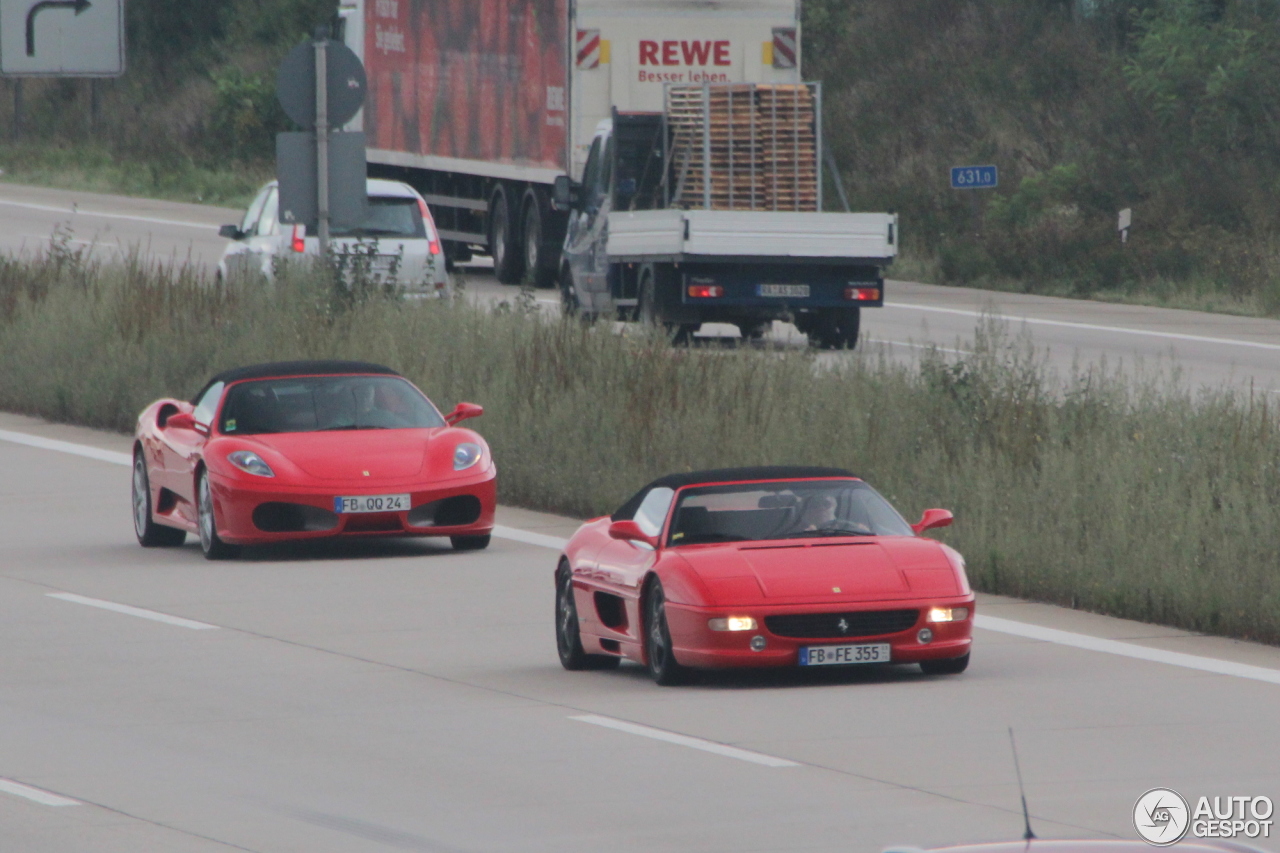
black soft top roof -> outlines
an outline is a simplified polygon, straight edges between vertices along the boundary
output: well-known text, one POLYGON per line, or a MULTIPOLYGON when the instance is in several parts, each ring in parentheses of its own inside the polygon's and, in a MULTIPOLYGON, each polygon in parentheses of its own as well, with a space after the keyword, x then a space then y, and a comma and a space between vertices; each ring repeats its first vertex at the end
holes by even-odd
POLYGON ((341 360, 301 360, 258 364, 229 369, 211 377, 191 401, 195 405, 210 387, 219 382, 228 383, 250 379, 296 376, 336 374, 374 374, 400 376, 397 372, 385 366, 365 362, 341 360))
POLYGON ((800 466, 756 466, 736 468, 715 469, 667 475, 653 481, 638 491, 611 516, 613 521, 633 519, 635 513, 651 489, 665 487, 674 489, 705 483, 751 482, 755 481, 822 478, 856 478, 856 475, 844 469, 828 467, 800 466))

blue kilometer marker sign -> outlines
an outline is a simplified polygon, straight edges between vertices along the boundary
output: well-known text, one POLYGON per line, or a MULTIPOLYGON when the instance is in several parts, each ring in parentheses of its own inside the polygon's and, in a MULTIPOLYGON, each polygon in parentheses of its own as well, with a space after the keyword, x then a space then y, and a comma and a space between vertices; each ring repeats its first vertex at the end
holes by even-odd
POLYGON ((995 188, 998 184, 998 170, 996 165, 985 165, 981 166, 972 166, 952 167, 950 171, 951 177, 951 189, 974 189, 995 188))

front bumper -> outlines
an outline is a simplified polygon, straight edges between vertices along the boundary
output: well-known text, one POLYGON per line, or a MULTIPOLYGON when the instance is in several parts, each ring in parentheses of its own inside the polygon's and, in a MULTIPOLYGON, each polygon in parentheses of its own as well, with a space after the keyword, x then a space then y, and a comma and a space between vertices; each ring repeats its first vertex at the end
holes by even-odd
POLYGON ((359 488, 338 484, 331 486, 289 486, 274 483, 271 478, 210 477, 219 536, 229 544, 248 545, 333 537, 386 536, 475 536, 489 534, 493 528, 496 502, 496 469, 491 466, 486 470, 442 482, 370 487, 361 483, 359 488), (334 513, 334 497, 409 493, 410 511, 367 513, 334 513), (463 512, 440 512, 422 511, 426 507, 461 507, 463 512), (478 512, 471 500, 478 502, 478 512))
POLYGON ((666 612, 676 659, 683 665, 699 668, 778 667, 799 665, 799 649, 809 646, 828 646, 855 643, 889 643, 892 664, 903 664, 960 657, 971 650, 975 597, 969 595, 925 600, 868 602, 847 605, 831 604, 762 607, 704 608, 667 603, 666 612), (917 617, 911 627, 888 634, 850 636, 798 637, 780 636, 767 628, 766 617, 779 615, 896 610, 917 609, 917 617), (713 631, 708 626, 708 619, 729 616, 750 616, 756 620, 757 629, 746 631, 713 631), (968 607, 968 618, 957 622, 935 623, 926 621, 927 612, 934 607, 968 607), (927 627, 933 635, 928 642, 920 642, 920 630, 927 627), (763 636, 763 649, 753 650, 752 639, 763 636))

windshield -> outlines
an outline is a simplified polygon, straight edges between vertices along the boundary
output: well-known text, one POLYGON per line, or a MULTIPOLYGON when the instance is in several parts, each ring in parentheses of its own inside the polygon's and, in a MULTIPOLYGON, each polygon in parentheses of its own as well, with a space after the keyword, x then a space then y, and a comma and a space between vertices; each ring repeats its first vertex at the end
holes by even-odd
POLYGON ((445 426, 444 421, 432 404, 408 382, 398 377, 380 376, 324 376, 299 378, 284 378, 244 382, 231 386, 222 410, 220 432, 233 435, 373 429, 425 428, 445 426))
POLYGON ((915 535, 910 526, 885 499, 864 482, 849 480, 823 480, 738 484, 687 489, 682 492, 673 517, 669 545, 679 545, 712 542, 790 539, 830 536, 915 535))
POLYGON ((368 198, 368 213, 364 221, 359 227, 352 229, 335 229, 332 236, 381 236, 426 238, 427 234, 417 199, 404 197, 372 197, 368 198))

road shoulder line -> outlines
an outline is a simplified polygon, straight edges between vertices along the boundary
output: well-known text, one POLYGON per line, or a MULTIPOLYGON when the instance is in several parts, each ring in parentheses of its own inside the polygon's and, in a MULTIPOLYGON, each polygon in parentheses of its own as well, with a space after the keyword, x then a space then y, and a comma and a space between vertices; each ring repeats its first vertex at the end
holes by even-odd
POLYGON ((589 714, 569 716, 569 719, 648 738, 769 767, 777 768, 802 766, 797 762, 731 746, 716 742, 599 715, 589 714))
POLYGON ((145 619, 194 630, 217 630, 219 626, 136 607, 65 592, 45 593, 48 597, 145 619))
POLYGON ((5 778, 0 778, 0 792, 23 798, 42 805, 58 807, 82 805, 79 801, 5 778))

